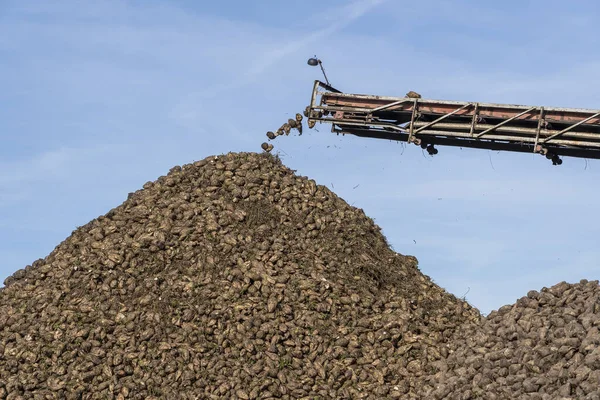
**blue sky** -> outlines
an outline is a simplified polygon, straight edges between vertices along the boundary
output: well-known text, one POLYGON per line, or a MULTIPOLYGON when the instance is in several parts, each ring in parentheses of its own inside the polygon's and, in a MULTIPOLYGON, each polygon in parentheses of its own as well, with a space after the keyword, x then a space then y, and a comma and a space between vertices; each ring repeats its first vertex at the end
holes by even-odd
MULTIPOLYGON (((259 151, 265 134, 308 105, 313 80, 321 78, 319 70, 306 65, 306 58, 319 55, 334 86, 346 92, 399 96, 414 89, 427 98, 567 107, 600 108, 599 57, 596 50, 600 41, 600 4, 581 0, 575 8, 558 1, 516 1, 490 2, 446 1, 415 2, 384 0, 282 2, 278 1, 44 1, 0 0, 0 280, 48 253, 75 229, 125 201, 127 194, 168 171, 173 166, 231 151, 259 151)), ((286 165, 328 187, 376 220, 396 251, 417 256, 421 270, 443 287, 487 313, 528 293, 559 282, 600 278, 600 219, 596 210, 599 194, 600 162, 567 158, 559 168, 537 155, 442 148, 436 157, 425 156, 418 146, 332 135, 326 125, 301 135, 280 138, 273 143, 286 165)))

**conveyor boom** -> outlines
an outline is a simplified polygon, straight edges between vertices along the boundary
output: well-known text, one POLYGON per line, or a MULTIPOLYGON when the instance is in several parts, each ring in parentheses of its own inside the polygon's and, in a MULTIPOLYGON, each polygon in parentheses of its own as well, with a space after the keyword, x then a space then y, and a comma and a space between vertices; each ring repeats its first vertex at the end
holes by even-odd
POLYGON ((600 159, 600 110, 517 105, 435 100, 410 97, 388 97, 343 93, 320 81, 315 81, 310 105, 305 112, 310 128, 317 122, 332 124, 332 131, 364 137, 404 141, 418 145, 432 154, 437 154, 436 145, 467 147, 518 152, 532 152, 544 155, 555 164, 562 163, 559 156, 600 159))

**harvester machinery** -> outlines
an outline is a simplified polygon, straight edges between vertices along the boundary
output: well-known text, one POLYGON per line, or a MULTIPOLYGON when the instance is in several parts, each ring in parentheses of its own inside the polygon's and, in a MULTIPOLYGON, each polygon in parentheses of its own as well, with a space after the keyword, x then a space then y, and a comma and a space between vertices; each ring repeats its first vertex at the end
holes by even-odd
POLYGON ((402 141, 420 146, 431 155, 439 153, 435 145, 535 153, 543 155, 555 165, 562 164, 561 157, 600 158, 600 110, 453 101, 424 99, 418 93, 410 92, 404 97, 387 97, 371 95, 343 93, 330 85, 317 80, 314 84, 310 105, 304 111, 309 127, 313 128, 317 122, 332 124, 332 132, 372 138, 402 141))

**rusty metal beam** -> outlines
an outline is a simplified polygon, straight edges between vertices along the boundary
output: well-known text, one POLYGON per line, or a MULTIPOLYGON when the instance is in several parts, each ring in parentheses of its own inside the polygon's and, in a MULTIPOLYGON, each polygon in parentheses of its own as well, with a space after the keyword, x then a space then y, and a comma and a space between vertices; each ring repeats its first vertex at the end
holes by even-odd
MULTIPOLYGON (((342 122, 338 121, 332 123, 343 130, 355 127, 364 127, 365 130, 371 129, 375 131, 382 129, 392 130, 403 133, 408 133, 407 140, 413 135, 402 128, 390 123, 379 123, 375 124, 357 120, 346 120, 342 122)), ((419 135, 446 137, 452 137, 459 138, 463 140, 469 140, 484 141, 481 139, 470 137, 468 133, 444 130, 429 129, 429 130, 420 130, 419 135)), ((485 135, 485 141, 495 140, 523 143, 531 143, 535 146, 536 136, 515 136, 514 132, 506 131, 509 133, 513 133, 513 135, 504 135, 500 134, 494 135, 485 135)), ((576 140, 556 139, 553 143, 557 145, 577 147, 583 147, 596 148, 600 149, 600 136, 597 141, 590 141, 584 142, 576 140)), ((321 122, 332 122, 332 121, 324 119, 320 119, 321 122)), ((443 124, 446 126, 453 124, 443 124)))
MULTIPOLYGON (((325 93, 323 97, 323 103, 329 106, 349 107, 372 111, 382 106, 388 106, 388 110, 412 112, 413 102, 403 102, 395 98, 396 105, 391 107, 389 99, 373 98, 350 97, 344 94, 325 93)), ((534 110, 539 107, 485 103, 479 103, 479 112, 481 116, 490 118, 507 119, 519 115, 519 120, 528 121, 537 121, 538 112, 523 113, 524 110, 534 110)), ((600 124, 600 114, 595 116, 598 110, 554 108, 545 107, 547 120, 566 124, 579 122, 594 113, 594 116, 585 121, 591 124, 600 124)), ((447 114, 459 107, 472 102, 441 101, 424 99, 418 99, 419 109, 423 112, 435 114, 447 114)), ((457 116, 472 116, 471 111, 463 110, 457 116)))
MULTIPOLYGON (((515 133, 537 135, 538 129, 534 128, 515 127, 513 126, 508 127, 504 126, 495 128, 495 131, 500 132, 515 133)), ((466 135, 468 131, 472 124, 462 123, 441 123, 436 124, 436 128, 449 130, 450 129, 464 131, 466 135)), ((575 131, 570 131, 562 136, 569 137, 597 140, 600 141, 600 134, 575 131)), ((545 130, 540 127, 539 131, 539 135, 542 139, 556 133, 556 131, 550 130, 545 130)), ((478 129, 487 129, 494 126, 487 124, 480 124, 475 127, 474 131, 478 129)), ((415 127, 419 127, 426 124, 423 122, 415 122, 415 127)), ((471 136, 471 132, 469 131, 468 135, 471 136)))
MULTIPOLYGON (((525 142, 535 144, 535 138, 522 136, 500 135, 486 135, 484 140, 500 140, 510 142, 525 142)), ((425 135, 434 135, 439 136, 463 138, 466 140, 473 140, 470 138, 465 136, 464 134, 455 132, 448 131, 428 130, 420 132, 425 135)), ((581 146, 582 142, 574 140, 565 140, 557 139, 553 144, 565 146, 581 146)), ((586 142, 584 147, 596 148, 600 149, 600 142, 586 142)))
MULTIPOLYGON (((366 130, 371 129, 375 132, 381 129, 393 130, 403 134, 408 133, 407 140, 408 142, 411 135, 406 130, 391 124, 382 124, 375 127, 369 124, 359 121, 349 121, 342 124, 336 124, 341 130, 350 129, 356 127, 362 127, 366 130)), ((457 132, 440 130, 429 129, 420 132, 421 137, 430 136, 447 137, 451 137, 467 141, 479 141, 484 142, 482 139, 472 138, 461 132, 457 132)), ((500 141, 520 143, 530 143, 535 147, 535 137, 507 135, 499 135, 485 135, 485 142, 493 141, 500 141)), ((560 146, 583 147, 592 148, 600 150, 600 141, 596 142, 586 142, 584 146, 581 141, 573 140, 565 140, 557 139, 552 143, 560 146)))

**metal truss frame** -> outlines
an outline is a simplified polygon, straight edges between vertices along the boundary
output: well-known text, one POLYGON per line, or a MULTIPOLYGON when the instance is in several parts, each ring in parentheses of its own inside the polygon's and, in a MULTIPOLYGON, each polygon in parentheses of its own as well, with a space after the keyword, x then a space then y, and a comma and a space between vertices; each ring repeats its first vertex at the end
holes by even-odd
POLYGON ((419 145, 437 145, 497 149, 509 151, 539 153, 549 158, 560 156, 587 158, 600 158, 600 110, 470 102, 435 100, 416 98, 399 98, 343 93, 319 81, 315 81, 310 105, 306 112, 310 125, 318 122, 332 124, 332 131, 366 137, 405 141, 419 145))

